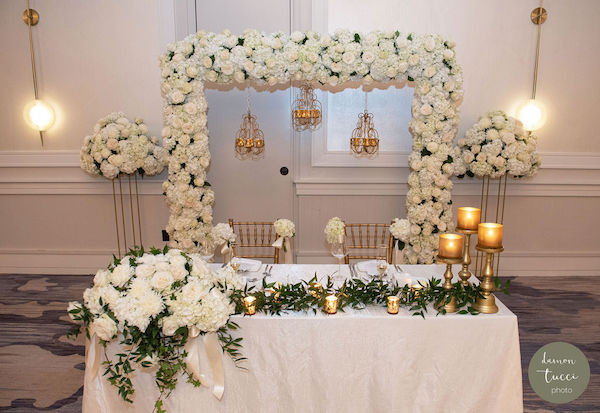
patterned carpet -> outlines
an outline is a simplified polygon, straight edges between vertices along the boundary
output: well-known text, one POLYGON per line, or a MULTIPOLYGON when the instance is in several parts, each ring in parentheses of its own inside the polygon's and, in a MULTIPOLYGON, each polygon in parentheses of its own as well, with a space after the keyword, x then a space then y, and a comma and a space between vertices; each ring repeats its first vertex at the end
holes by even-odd
MULTIPOLYGON (((518 316, 524 377, 524 404, 526 412, 600 412, 600 293, 600 277, 518 277, 513 279, 510 296, 499 296, 518 316), (539 347, 551 341, 567 341, 579 347, 589 358, 592 376, 588 388, 579 399, 564 405, 555 405, 543 401, 532 391, 527 378, 527 368, 530 358, 539 347)), ((83 340, 73 341, 66 338, 65 334, 72 326, 65 312, 66 302, 81 299, 82 292, 91 282, 91 276, 0 275, 2 282, 0 286, 0 363, 2 370, 0 377, 0 411, 23 412, 51 411, 64 413, 81 411, 81 400, 83 392, 84 350, 83 340)))

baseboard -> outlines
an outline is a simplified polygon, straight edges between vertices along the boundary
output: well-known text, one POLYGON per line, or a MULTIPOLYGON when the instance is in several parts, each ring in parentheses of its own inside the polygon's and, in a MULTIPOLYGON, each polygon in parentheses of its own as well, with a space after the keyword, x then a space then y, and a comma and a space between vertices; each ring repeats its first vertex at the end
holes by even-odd
MULTIPOLYGON (((99 268, 104 268, 109 264, 112 257, 113 251, 107 249, 89 250, 52 250, 0 249, 0 274, 94 274, 99 268)), ((500 275, 507 276, 564 276, 568 275, 591 276, 600 276, 600 252, 578 251, 507 251, 501 255, 500 275)), ((334 263, 335 261, 326 250, 305 251, 297 251, 296 258, 296 263, 334 263)))

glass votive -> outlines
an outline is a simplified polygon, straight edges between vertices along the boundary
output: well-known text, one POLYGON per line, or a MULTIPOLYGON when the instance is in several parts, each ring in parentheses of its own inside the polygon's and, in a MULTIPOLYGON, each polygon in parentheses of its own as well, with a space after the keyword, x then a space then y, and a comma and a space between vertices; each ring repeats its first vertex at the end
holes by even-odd
POLYGON ((337 311, 338 299, 335 295, 331 294, 333 295, 328 295, 325 299, 325 312, 329 314, 335 314, 337 311))
POLYGON ((254 315, 256 312, 256 298, 253 296, 246 296, 248 297, 244 297, 243 302, 244 300, 245 314, 248 315, 254 315))
POLYGON ((387 310, 389 314, 397 314, 399 311, 399 303, 400 301, 399 297, 395 296, 388 296, 387 299, 387 310))
POLYGON ((503 228, 503 224, 491 223, 480 223, 478 227, 478 246, 486 248, 502 248, 503 228))
POLYGON ((446 234, 441 234, 439 238, 439 245, 438 256, 445 258, 458 258, 462 257, 463 243, 463 238, 461 235, 448 233, 446 234))
POLYGON ((309 291, 310 295, 316 298, 319 298, 321 292, 322 286, 320 283, 316 282, 313 282, 309 283, 309 291))
POLYGON ((481 211, 479 208, 467 207, 458 207, 457 228, 468 230, 478 230, 478 224, 480 223, 481 211))

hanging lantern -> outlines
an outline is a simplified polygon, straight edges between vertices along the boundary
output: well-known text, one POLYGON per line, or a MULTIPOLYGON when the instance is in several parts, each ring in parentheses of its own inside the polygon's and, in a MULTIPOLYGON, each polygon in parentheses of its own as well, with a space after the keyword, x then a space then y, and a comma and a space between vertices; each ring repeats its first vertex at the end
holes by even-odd
POLYGON ((353 131, 350 141, 351 151, 358 155, 372 155, 378 152, 379 148, 379 139, 377 130, 374 127, 373 114, 368 112, 367 107, 367 96, 365 92, 365 108, 364 112, 358 115, 358 121, 357 126, 353 131))
POLYGON ((296 131, 300 131, 308 129, 315 130, 321 123, 322 119, 321 104, 316 97, 314 90, 307 82, 300 88, 292 109, 292 121, 296 131))
POLYGON ((242 116, 242 123, 240 128, 237 133, 235 140, 235 152, 242 157, 242 159, 249 157, 255 158, 259 156, 264 152, 265 146, 264 136, 262 130, 260 129, 255 116, 251 114, 250 107, 250 101, 249 90, 248 92, 248 110, 246 114, 242 116))

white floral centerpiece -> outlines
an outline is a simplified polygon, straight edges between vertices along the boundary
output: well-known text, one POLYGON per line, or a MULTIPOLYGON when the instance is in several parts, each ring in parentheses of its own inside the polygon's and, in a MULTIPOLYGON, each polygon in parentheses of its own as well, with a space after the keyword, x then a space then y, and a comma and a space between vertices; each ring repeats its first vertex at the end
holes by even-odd
POLYGON ((411 234, 406 241, 405 256, 411 263, 432 263, 437 249, 437 233, 452 229, 453 222, 450 198, 452 183, 449 179, 454 172, 454 160, 460 154, 451 147, 457 132, 459 116, 458 107, 462 98, 462 71, 457 62, 453 43, 437 35, 420 35, 395 31, 376 31, 365 33, 343 30, 323 35, 313 32, 274 33, 268 34, 249 29, 237 36, 226 30, 221 33, 199 32, 167 46, 167 51, 161 58, 161 91, 166 103, 164 114, 163 144, 172 154, 169 170, 169 180, 164 187, 171 215, 167 230, 171 236, 171 246, 192 251, 210 231, 214 195, 205 181, 205 171, 210 161, 206 120, 207 104, 204 92, 204 82, 228 83, 254 81, 271 85, 304 81, 332 85, 355 81, 367 84, 374 82, 412 82, 415 89, 410 127, 413 137, 413 150, 409 160, 411 171, 408 182, 410 190, 407 199, 408 218, 411 224, 411 234), (200 197, 203 203, 195 202, 200 197))
POLYGON ((282 218, 276 220, 273 225, 278 238, 273 245, 276 248, 282 248, 285 254, 288 252, 288 247, 285 239, 289 239, 295 236, 295 224, 291 220, 282 218))
POLYGON ((389 228, 391 233, 394 240, 394 246, 399 250, 403 250, 408 239, 411 234, 411 227, 410 223, 407 219, 403 219, 395 218, 389 228))
POLYGON ((123 112, 113 112, 98 121, 94 128, 93 134, 85 137, 80 153, 80 165, 85 172, 96 176, 100 175, 112 180, 122 174, 132 174, 136 171, 143 175, 156 175, 161 173, 168 161, 168 152, 158 144, 158 139, 153 136, 148 137, 148 129, 141 118, 137 118, 132 123, 123 112))
POLYGON ((334 243, 338 241, 342 235, 345 235, 345 223, 338 217, 334 217, 329 219, 324 230, 326 237, 327 242, 330 244, 334 243))
POLYGON ((212 230, 212 235, 217 245, 225 244, 229 245, 236 240, 236 236, 233 230, 229 224, 225 223, 218 223, 212 230))
MULTIPOLYGON (((242 281, 229 265, 213 272, 199 255, 182 253, 179 249, 161 250, 152 249, 149 254, 141 250, 132 252, 120 260, 116 259, 106 270, 99 270, 94 277, 93 286, 84 291, 82 303, 70 302, 68 311, 72 321, 83 325, 91 346, 105 345, 117 339, 126 348, 118 355, 119 361, 107 360, 105 374, 110 383, 119 387, 119 394, 129 402, 134 391, 129 377, 137 367, 157 367, 156 376, 160 394, 157 404, 162 407, 162 398, 167 396, 176 384, 178 374, 184 373, 192 383, 198 383, 198 378, 193 376, 186 365, 184 347, 188 340, 201 334, 217 334, 225 350, 235 353, 235 348, 227 331, 231 326, 229 318, 235 311, 234 297, 242 287, 242 281), (128 368, 120 368, 125 362, 128 368)), ((89 350, 99 355, 99 349, 89 350)))
POLYGON ((459 177, 466 175, 471 176, 497 178, 507 174, 516 178, 532 176, 536 173, 541 164, 541 156, 536 152, 537 138, 525 131, 520 120, 508 116, 502 111, 492 111, 483 116, 466 132, 465 137, 458 141, 461 154, 459 161, 456 166, 459 177))

